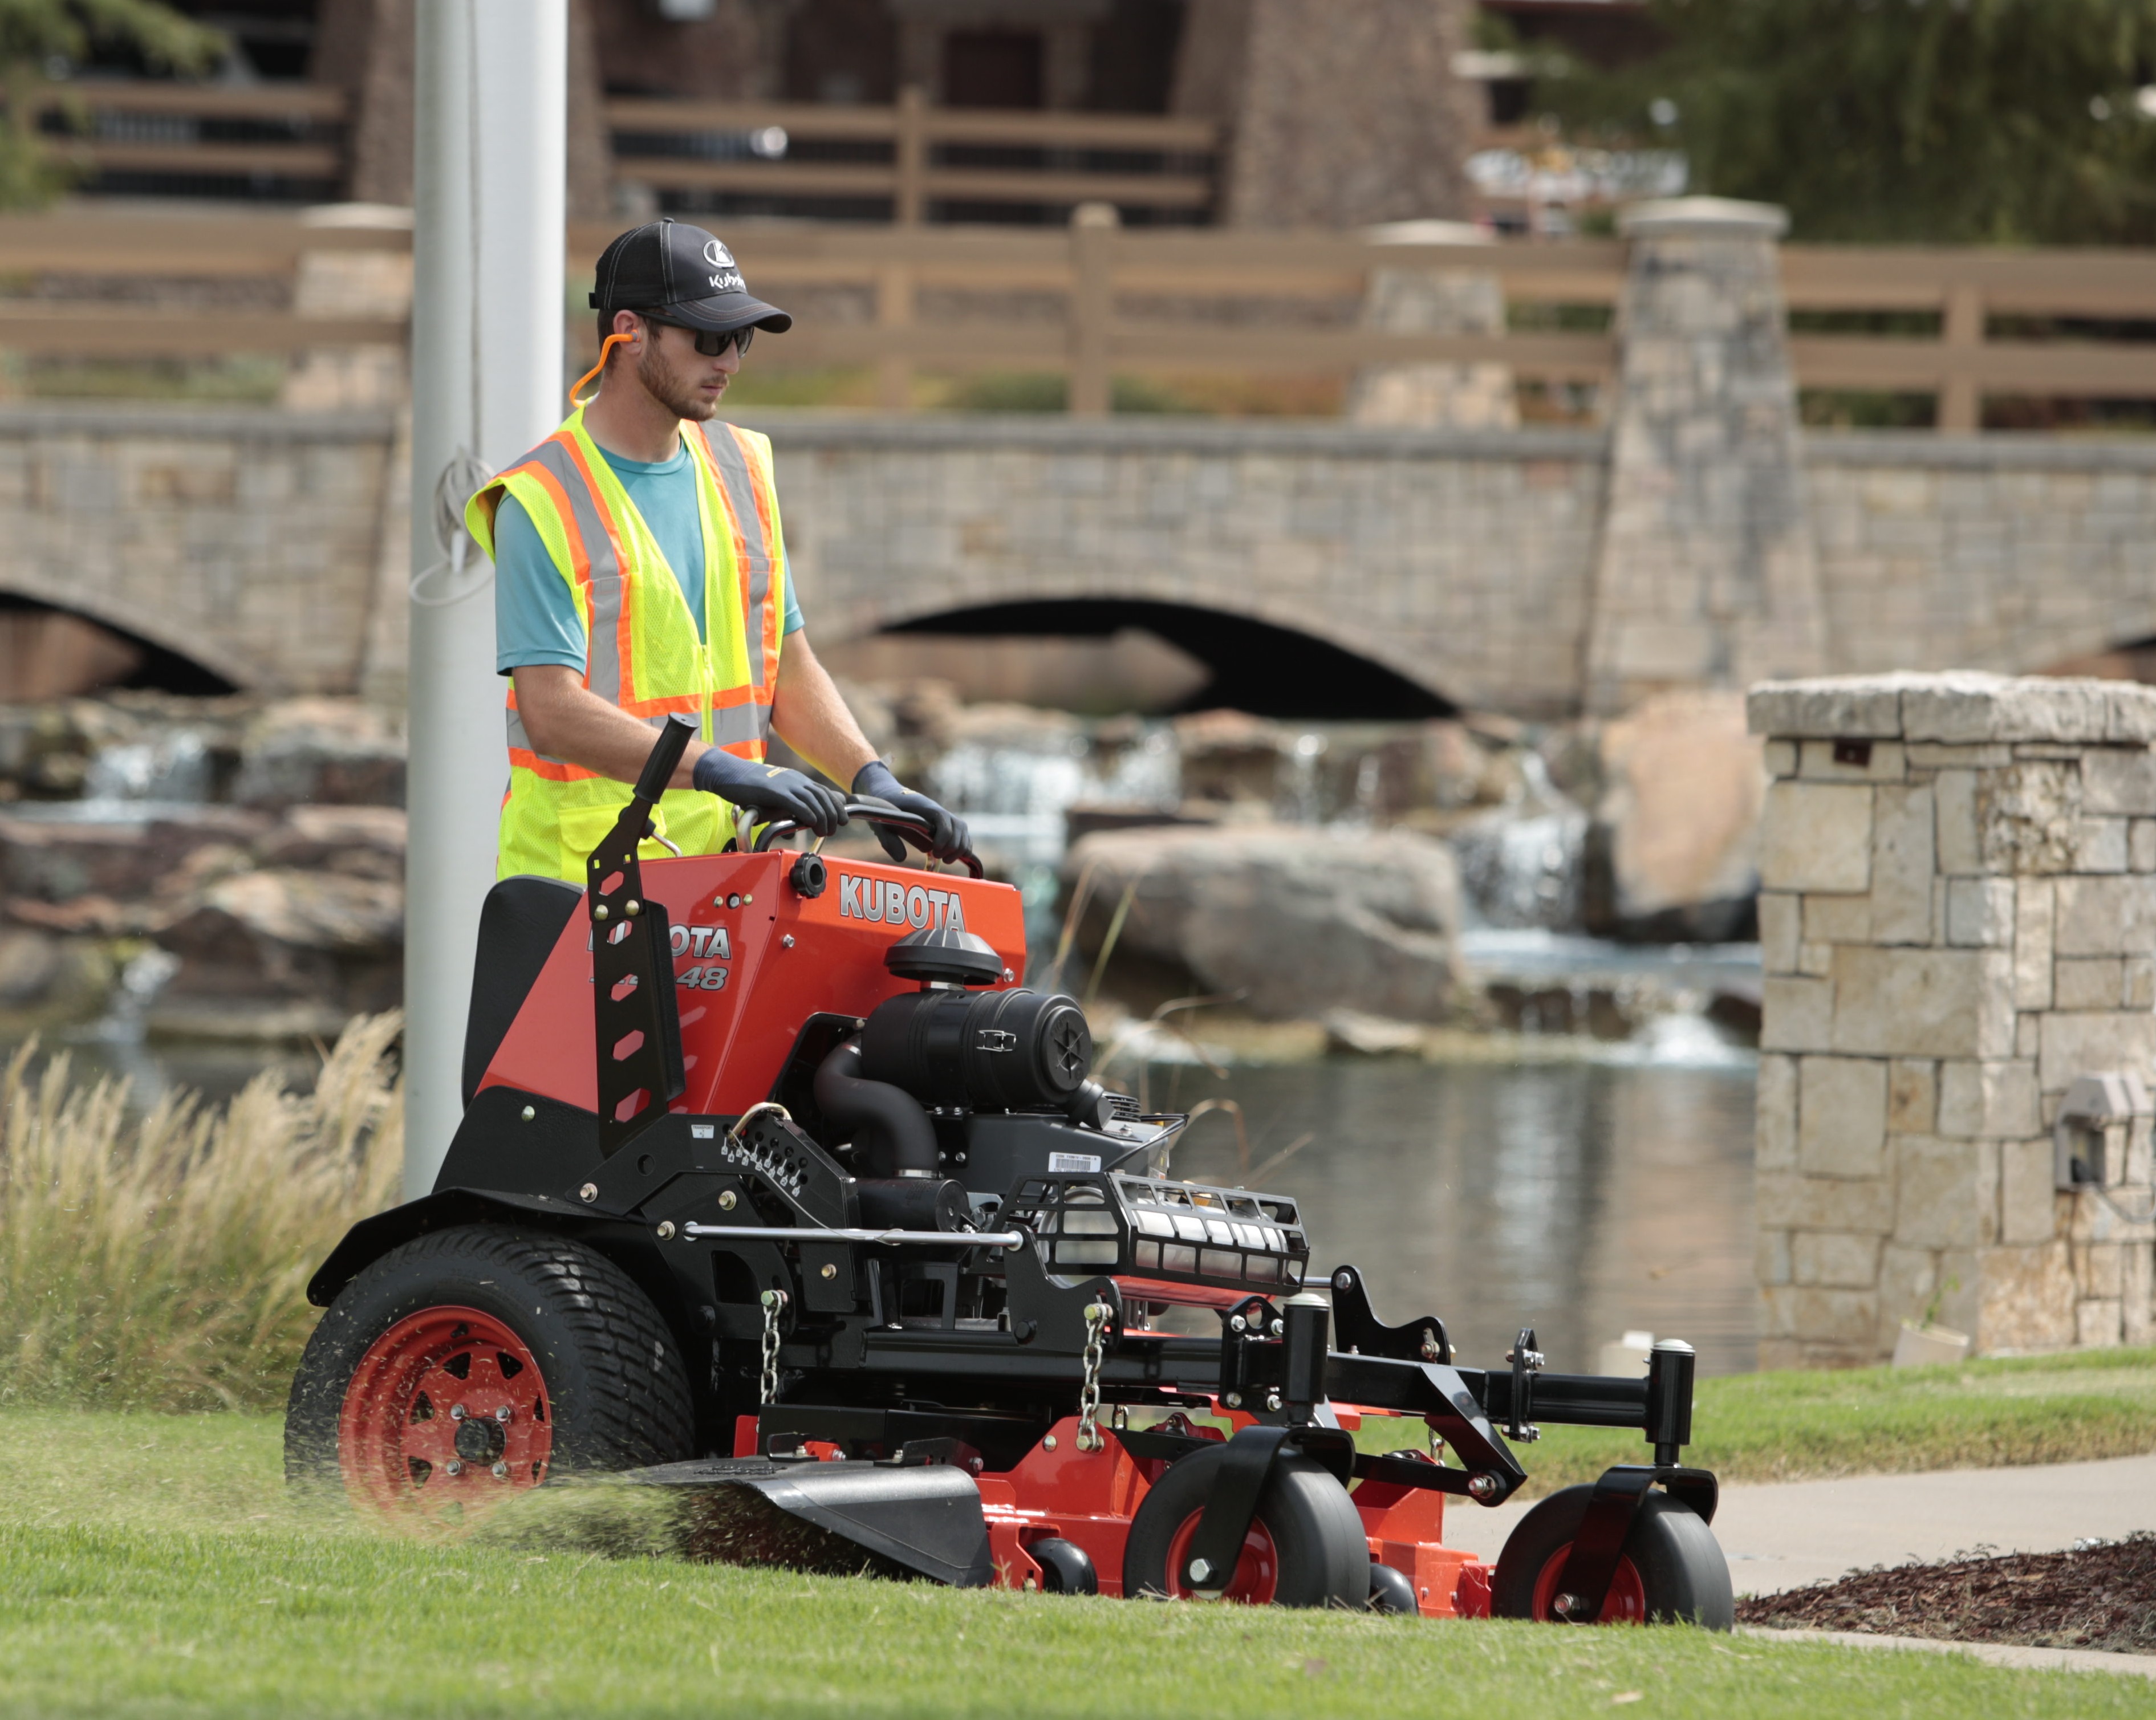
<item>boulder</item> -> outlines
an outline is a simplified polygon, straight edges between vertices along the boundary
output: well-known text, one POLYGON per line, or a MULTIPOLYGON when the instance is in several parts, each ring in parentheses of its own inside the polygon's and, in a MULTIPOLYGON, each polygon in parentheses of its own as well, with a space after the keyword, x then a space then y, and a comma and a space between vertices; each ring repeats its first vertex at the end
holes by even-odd
POLYGON ((0 928, 0 1008, 19 1009, 43 1003, 60 970, 61 938, 38 930, 0 928))
POLYGON ((19 1017, 27 1013, 42 1019, 93 1017, 104 1008, 116 976, 111 952, 103 940, 90 937, 55 935, 49 931, 0 926, 0 1011, 19 1017))
POLYGON ((243 804, 274 809, 305 804, 402 806, 405 792, 406 748, 376 708, 357 700, 311 698, 282 701, 267 707, 246 731, 234 798, 243 804))
POLYGON ((407 815, 403 809, 391 806, 294 806, 279 824, 254 845, 255 859, 265 867, 328 870, 352 876, 397 882, 403 879, 407 842, 407 815))
POLYGON ((10 896, 60 904, 90 894, 124 901, 149 896, 198 850, 209 846, 253 841, 267 829, 267 820, 254 814, 228 807, 203 807, 183 817, 144 822, 66 822, 59 819, 0 815, 0 883, 10 896))
POLYGON ((1241 824, 1215 828, 1158 828, 1097 832, 1076 844, 1066 860, 1066 876, 1087 880, 1087 925, 1096 947, 1127 890, 1132 897, 1117 943, 1129 952, 1180 966, 1207 992, 1236 997, 1254 1014, 1275 1019, 1315 1019, 1337 1007, 1406 1021, 1438 1021, 1450 1014, 1466 983, 1454 944, 1460 920, 1458 876, 1450 851, 1439 840, 1405 829, 1345 835, 1289 826, 1241 824))
POLYGON ((1254 802, 1270 808, 1292 784, 1289 777, 1296 737, 1276 723, 1234 710, 1217 709, 1177 718, 1174 731, 1181 766, 1181 793, 1185 798, 1223 803, 1254 802))
POLYGON ((1327 1051, 1332 1054, 1376 1057, 1419 1054, 1426 1042, 1426 1030, 1421 1024, 1397 1021, 1340 1007, 1326 1012, 1322 1024, 1325 1029, 1327 1051))
POLYGON ((207 1007, 275 1009, 300 1003, 338 1022, 354 1012, 393 1007, 401 993, 403 891, 395 881, 273 866, 223 877, 167 915, 154 928, 156 941, 181 963, 153 1012, 152 1025, 201 1029, 188 1015, 207 1007))
POLYGON ((1759 824, 1767 785, 1763 741, 1748 733, 1743 692, 1698 691, 1660 694, 1602 727, 1599 747, 1602 792, 1589 838, 1584 916, 1590 931, 1640 940, 1717 942, 1752 935, 1758 881, 1759 824))

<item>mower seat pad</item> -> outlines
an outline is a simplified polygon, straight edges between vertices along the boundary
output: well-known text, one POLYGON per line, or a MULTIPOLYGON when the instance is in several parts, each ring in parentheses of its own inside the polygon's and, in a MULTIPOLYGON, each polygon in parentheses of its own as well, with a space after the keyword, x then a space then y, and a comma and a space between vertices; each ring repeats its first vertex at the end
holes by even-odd
POLYGON ((521 874, 500 881, 489 891, 481 911, 462 1070, 462 1101, 469 1107, 491 1061, 583 896, 580 887, 559 879, 521 874))

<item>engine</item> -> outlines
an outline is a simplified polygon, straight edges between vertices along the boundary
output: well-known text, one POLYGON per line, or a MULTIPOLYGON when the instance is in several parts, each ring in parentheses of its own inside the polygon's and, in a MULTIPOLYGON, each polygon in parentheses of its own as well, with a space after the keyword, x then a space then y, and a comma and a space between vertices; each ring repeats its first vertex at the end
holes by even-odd
POLYGON ((1060 1271, 1147 1280, 1164 1300, 1194 1299, 1188 1292, 1277 1294, 1300 1286, 1310 1250, 1292 1199, 1177 1181, 1167 1176, 1170 1147, 1187 1119, 1178 1115, 1142 1116, 1134 1100, 1107 1092, 1091 1076, 1093 1040, 1081 1009, 1070 997, 1027 989, 972 990, 1000 974, 1001 959, 978 937, 932 928, 894 943, 886 965, 922 988, 885 1000, 818 1067, 814 1086, 824 1146, 852 1158, 865 1222, 953 1230, 994 1221, 1024 1223, 1037 1236, 1044 1263, 1060 1271))

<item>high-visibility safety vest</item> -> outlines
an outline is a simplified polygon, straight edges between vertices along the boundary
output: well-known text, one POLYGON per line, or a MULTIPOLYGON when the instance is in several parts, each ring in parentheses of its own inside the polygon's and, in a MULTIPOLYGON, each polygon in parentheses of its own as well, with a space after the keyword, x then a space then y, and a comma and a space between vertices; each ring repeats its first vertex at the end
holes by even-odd
MULTIPOLYGON (((702 741, 752 761, 765 757, 782 641, 787 574, 768 438, 724 424, 681 424, 696 474, 705 557, 705 636, 701 639, 677 578, 639 513, 585 429, 581 406, 546 441, 480 489, 466 505, 465 519, 475 541, 492 557, 495 512, 505 493, 525 508, 571 593, 587 636, 586 687, 656 729, 671 712, 696 715, 702 741)), ((524 732, 511 680, 506 710, 510 778, 499 821, 498 876, 537 873, 582 882, 589 856, 629 800, 631 786, 536 751, 524 732)), ((685 854, 716 852, 732 833, 727 808, 716 797, 695 790, 668 790, 656 811, 657 830, 685 854)), ((639 850, 648 858, 666 851, 649 841, 639 850)))

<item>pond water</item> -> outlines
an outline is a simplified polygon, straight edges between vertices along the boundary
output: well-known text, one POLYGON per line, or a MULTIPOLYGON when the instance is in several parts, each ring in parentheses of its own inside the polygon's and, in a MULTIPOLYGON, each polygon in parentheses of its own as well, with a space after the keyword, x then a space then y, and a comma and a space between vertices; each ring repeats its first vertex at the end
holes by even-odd
MULTIPOLYGON (((1176 1174, 1294 1195, 1301 1202, 1317 1271, 1351 1260, 1363 1268, 1380 1316, 1395 1323, 1429 1312, 1444 1318, 1463 1362, 1498 1365, 1519 1326, 1532 1325, 1554 1371, 1595 1372, 1599 1345, 1634 1328, 1692 1342, 1705 1373, 1747 1371, 1754 1366, 1752 1150, 1753 1074, 1749 1058, 1701 1045, 1693 1055, 1531 1056, 1513 1061, 1332 1059, 1291 1065, 1230 1066, 1224 1081, 1196 1064, 1153 1065, 1146 1073, 1151 1103, 1174 1110, 1225 1098, 1241 1106, 1249 1136, 1249 1170, 1241 1169, 1232 1115, 1217 1108, 1200 1116, 1173 1155, 1176 1174)), ((320 1059, 311 1050, 85 1039, 44 1043, 69 1051, 79 1073, 129 1077, 139 1104, 177 1085, 223 1101, 260 1069, 276 1067, 295 1087, 311 1083, 320 1059)))
MULTIPOLYGON (((1445 1319, 1456 1352, 1468 1365, 1499 1366, 1519 1327, 1533 1326, 1553 1372, 1596 1372, 1599 1346, 1633 1328, 1692 1343, 1703 1374, 1748 1371, 1755 1366, 1753 1163, 1753 1071, 1738 1059, 1685 1065, 1589 1060, 1436 1063, 1331 1060, 1315 1064, 1230 1069, 1224 1081, 1197 1067, 1155 1068, 1151 1083, 1154 1104, 1184 1109, 1204 1097, 1234 1098, 1248 1122, 1252 1186, 1296 1197, 1313 1244, 1313 1271, 1352 1261, 1363 1269, 1379 1316, 1394 1324, 1432 1312, 1445 1319)), ((1199 1118, 1173 1158, 1175 1173, 1201 1181, 1243 1182, 1232 1118, 1217 1111, 1199 1118)))

